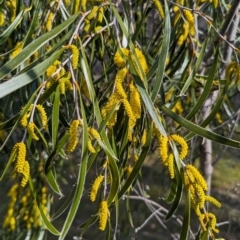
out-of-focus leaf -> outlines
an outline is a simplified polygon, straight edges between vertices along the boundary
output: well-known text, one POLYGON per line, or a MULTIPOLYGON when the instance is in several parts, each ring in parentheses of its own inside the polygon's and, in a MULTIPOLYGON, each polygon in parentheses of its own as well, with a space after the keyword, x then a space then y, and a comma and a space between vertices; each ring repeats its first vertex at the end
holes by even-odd
POLYGON ((0 98, 1 98, 8 95, 9 94, 30 83, 36 79, 44 73, 51 64, 53 64, 54 61, 57 60, 64 50, 62 47, 60 50, 56 52, 50 57, 41 63, 29 70, 28 71, 16 76, 5 82, 0 84, 0 98))
POLYGON ((59 119, 59 115, 60 99, 60 93, 59 86, 56 88, 54 101, 53 105, 52 118, 52 142, 53 148, 55 147, 57 139, 58 133, 59 119))

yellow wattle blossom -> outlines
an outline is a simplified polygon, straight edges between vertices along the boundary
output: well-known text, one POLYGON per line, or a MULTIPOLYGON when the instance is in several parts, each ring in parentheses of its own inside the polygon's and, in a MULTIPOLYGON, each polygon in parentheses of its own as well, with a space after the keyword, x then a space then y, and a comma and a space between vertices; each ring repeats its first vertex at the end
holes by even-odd
POLYGON ((168 137, 161 136, 159 139, 159 154, 162 161, 165 166, 169 165, 168 164, 169 151, 168 142, 168 140, 169 142, 168 137))
POLYGON ((27 127, 28 133, 32 138, 33 139, 37 141, 39 140, 38 136, 36 135, 34 129, 35 131, 36 126, 34 122, 29 122, 27 127))
POLYGON ((206 196, 206 201, 210 202, 219 208, 221 207, 221 204, 218 200, 211 196, 206 196))
POLYGON ((227 67, 225 72, 225 76, 228 81, 231 81, 232 79, 232 74, 236 74, 237 69, 238 65, 237 62, 231 62, 227 67))
POLYGON ((168 159, 168 167, 170 178, 173 179, 175 175, 174 168, 174 155, 171 153, 170 152, 168 159))
POLYGON ((189 32, 190 36, 194 37, 195 35, 195 22, 193 13, 189 10, 185 9, 183 9, 183 13, 186 20, 189 26, 189 32))
POLYGON ((14 156, 13 163, 14 161, 16 162, 15 165, 15 169, 14 167, 15 172, 19 173, 23 173, 24 164, 26 157, 26 145, 22 142, 18 143, 16 143, 13 148, 11 154, 10 158, 11 157, 13 153, 15 157, 14 156))
POLYGON ((15 20, 16 16, 16 9, 17 5, 16 7, 17 3, 16 0, 8 0, 6 4, 7 4, 7 8, 8 7, 10 11, 10 17, 11 15, 10 20, 12 22, 15 20))
POLYGON ((142 146, 145 145, 147 136, 147 132, 145 128, 144 130, 141 138, 141 144, 142 146))
POLYGON ((15 57, 22 51, 23 47, 23 42, 21 41, 22 42, 18 42, 15 46, 13 51, 10 55, 10 59, 13 59, 15 57))
POLYGON ((0 11, 0 26, 3 26, 5 23, 5 15, 3 11, 0 11))
POLYGON ((141 110, 142 112, 141 103, 141 99, 140 94, 138 90, 134 85, 133 83, 130 83, 129 87, 130 91, 130 99, 129 101, 135 118, 137 119, 141 118, 141 110))
POLYGON ((104 177, 103 175, 99 175, 94 181, 92 185, 92 187, 90 192, 90 196, 89 196, 91 201, 94 202, 96 199, 97 194, 101 184, 103 181, 104 177))
POLYGON ((104 8, 102 7, 100 7, 99 10, 97 18, 97 21, 100 23, 102 23, 103 19, 104 12, 104 8))
POLYGON ((121 67, 125 67, 127 58, 128 58, 129 52, 129 50, 125 48, 121 48, 115 53, 114 58, 114 62, 117 66, 121 68, 121 67), (122 55, 120 53, 121 51, 122 55), (122 56, 123 54, 124 58, 122 56))
POLYGON ((52 11, 50 11, 47 17, 45 27, 48 32, 52 30, 52 26, 53 22, 54 14, 52 11))
POLYGON ((82 125, 81 124, 80 120, 73 120, 70 126, 69 133, 70 137, 69 135, 69 140, 68 144, 67 149, 68 152, 72 152, 74 151, 79 140, 78 135, 78 127, 82 125))
POLYGON ((173 141, 178 143, 181 147, 181 151, 179 152, 179 156, 182 161, 187 155, 188 153, 188 145, 184 139, 185 138, 183 138, 180 136, 175 134, 170 136, 173 141))
POLYGON ((201 174, 196 167, 190 164, 187 164, 185 168, 185 171, 192 173, 192 176, 193 174, 195 180, 205 191, 209 189, 208 188, 207 184, 205 180, 201 174))
POLYGON ((93 146, 90 139, 89 141, 88 139, 88 144, 87 144, 89 152, 94 153, 96 153, 96 151, 93 146))
POLYGON ((178 39, 177 43, 180 47, 186 40, 189 32, 189 24, 184 22, 182 26, 181 34, 178 39))
MULTIPOLYGON (((20 121, 20 125, 25 128, 27 127, 28 123, 28 119, 30 116, 33 106, 33 104, 30 105, 30 106, 24 115, 24 117, 23 115, 20 121)), ((20 112, 20 114, 22 114, 23 108, 22 108, 20 112)))
POLYGON ((93 8, 92 8, 90 13, 88 14, 87 19, 90 20, 94 18, 98 10, 98 6, 93 6, 93 8))
POLYGON ((30 173, 30 168, 29 163, 28 161, 24 161, 23 172, 22 171, 23 177, 21 182, 21 186, 24 187, 25 187, 25 186, 27 183, 29 179, 30 173))
POLYGON ((105 201, 103 201, 100 203, 99 216, 99 230, 104 231, 106 228, 108 217, 108 206, 107 201, 103 200, 105 201))
POLYGON ((101 137, 97 130, 93 128, 89 127, 88 129, 88 133, 94 138, 98 140, 101 140, 101 137))
POLYGON ((43 106, 39 104, 37 105, 36 106, 36 107, 38 110, 40 114, 41 123, 43 127, 43 128, 47 129, 48 128, 47 119, 47 115, 45 110, 43 106))
POLYGON ((158 12, 161 18, 164 19, 165 16, 163 8, 160 2, 160 0, 152 0, 152 1, 158 12))
POLYGON ((131 53, 131 57, 136 70, 138 74, 142 81, 144 78, 142 74, 142 72, 143 71, 144 74, 146 75, 149 69, 146 58, 145 57, 143 53, 140 49, 136 47, 135 50, 136 56, 140 64, 140 66, 138 64, 133 54, 134 53, 131 53), (142 71, 141 70, 140 71, 140 67, 141 67, 142 71))
POLYGON ((69 45, 65 46, 66 49, 70 49, 70 50, 72 53, 72 57, 71 62, 73 69, 77 69, 79 58, 79 51, 76 45, 69 45))

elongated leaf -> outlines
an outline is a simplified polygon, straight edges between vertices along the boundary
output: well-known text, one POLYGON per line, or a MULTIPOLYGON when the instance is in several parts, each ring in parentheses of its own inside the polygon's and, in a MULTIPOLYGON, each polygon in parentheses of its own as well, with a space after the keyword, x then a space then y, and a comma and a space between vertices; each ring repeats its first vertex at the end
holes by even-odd
POLYGON ((80 202, 82 198, 86 176, 87 170, 88 156, 87 152, 88 152, 87 144, 88 140, 88 134, 87 127, 88 127, 84 109, 81 98, 80 94, 78 91, 78 95, 80 99, 81 110, 83 122, 83 130, 82 147, 82 151, 81 162, 79 168, 78 177, 77 182, 76 189, 70 209, 66 218, 63 226, 62 231, 59 237, 59 240, 63 240, 68 232, 70 228, 78 209, 80 202))
POLYGON ((183 186, 181 177, 178 171, 175 171, 175 176, 177 180, 177 189, 175 197, 170 209, 169 210, 165 218, 166 221, 170 219, 177 209, 180 203, 182 195, 183 190, 183 186))
POLYGON ((16 156, 16 149, 15 151, 11 153, 10 157, 6 166, 4 169, 4 170, 1 177, 0 176, 0 180, 1 182, 6 173, 11 164, 16 156))
POLYGON ((57 139, 58 133, 59 119, 59 115, 60 99, 60 94, 59 85, 56 89, 54 101, 52 115, 52 143, 53 147, 55 147, 57 139))
POLYGON ((11 24, 0 36, 0 45, 4 43, 6 41, 13 31, 14 31, 21 21, 23 17, 26 12, 27 11, 22 10, 17 16, 11 24))
POLYGON ((165 67, 169 49, 170 41, 171 28, 170 17, 168 6, 166 1, 164 1, 165 5, 165 19, 164 36, 162 45, 161 50, 161 52, 159 56, 158 65, 156 76, 156 80, 155 81, 154 86, 151 97, 153 103, 156 99, 161 86, 164 74, 165 67))
POLYGON ((210 131, 203 128, 187 120, 173 112, 169 109, 160 103, 159 102, 160 108, 163 112, 164 112, 175 121, 190 131, 198 135, 208 139, 216 142, 220 144, 226 145, 230 147, 236 148, 240 148, 240 142, 222 136, 210 131))
POLYGON ((44 61, 28 71, 16 76, 5 82, 0 84, 0 98, 1 98, 17 90, 30 83, 36 79, 44 73, 51 64, 53 64, 54 61, 57 60, 64 50, 63 48, 61 49, 53 54, 53 55, 44 61))
POLYGON ((49 41, 55 37, 69 26, 79 15, 80 14, 74 14, 73 16, 69 17, 70 18, 56 27, 51 31, 44 34, 37 39, 35 40, 31 43, 25 48, 15 57, 9 61, 2 67, 0 69, 0 79, 4 78, 4 77, 12 71, 23 62, 29 58, 32 54, 49 41))
POLYGON ((34 186, 31 176, 30 176, 29 180, 29 184, 33 194, 34 198, 37 203, 38 208, 40 213, 40 215, 45 226, 53 235, 60 235, 60 233, 51 223, 48 219, 46 215, 45 215, 40 202, 37 197, 37 192, 34 186))
POLYGON ((63 195, 57 182, 56 177, 56 176, 53 171, 53 168, 50 169, 46 172, 48 173, 45 173, 46 178, 49 184, 53 191, 62 197, 63 195))
POLYGON ((190 195, 190 191, 188 191, 187 194, 186 198, 184 214, 183 219, 182 227, 180 236, 180 240, 184 240, 188 239, 188 237, 190 226, 190 220, 191 206, 190 202, 191 200, 190 195))

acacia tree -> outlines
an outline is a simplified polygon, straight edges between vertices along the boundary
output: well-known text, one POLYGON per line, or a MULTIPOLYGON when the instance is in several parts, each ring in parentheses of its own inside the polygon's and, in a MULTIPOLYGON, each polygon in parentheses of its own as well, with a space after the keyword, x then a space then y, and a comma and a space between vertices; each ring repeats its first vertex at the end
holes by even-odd
MULTIPOLYGON (((23 1, 1 0, 0 19, 1 33, 0 38, 1 66, 0 70, 1 142, 1 150, 4 161, 4 167, 1 173, 1 182, 11 179, 7 195, 10 200, 6 208, 1 234, 6 239, 26 239, 42 239, 48 231, 62 239, 66 237, 77 213, 85 211, 82 199, 85 191, 89 192, 89 199, 95 212, 81 223, 79 232, 80 238, 90 229, 96 228, 103 232, 107 239, 117 239, 120 226, 119 204, 126 198, 129 224, 133 226, 134 218, 129 207, 129 199, 141 200, 152 213, 144 222, 142 227, 152 218, 156 218, 161 226, 166 229, 163 219, 177 223, 181 226, 178 237, 171 233, 171 239, 215 239, 220 235, 216 217, 207 207, 208 203, 220 207, 221 203, 208 193, 209 186, 193 162, 195 158, 195 137, 199 136, 229 147, 240 148, 239 142, 231 138, 228 132, 223 136, 210 130, 216 116, 219 120, 219 111, 224 106, 231 119, 235 113, 224 103, 230 90, 236 92, 239 79, 238 48, 224 36, 230 25, 236 23, 233 17, 239 5, 238 1, 186 1, 182 0, 170 1, 149 0, 123 1, 23 1), (147 196, 141 185, 142 177, 142 167, 148 156, 152 154, 150 150, 156 142, 161 165, 167 169, 171 185, 168 196, 163 200, 171 205, 167 209, 147 196), (66 169, 68 156, 77 157, 76 153, 81 154, 75 167, 77 175, 74 186, 69 182, 65 183, 72 192, 67 196, 62 186, 61 177, 66 169), (185 207, 182 219, 174 214, 180 203, 184 195, 185 207), (62 226, 57 229, 53 220, 60 216, 66 210, 67 215, 62 226), (53 208, 57 200, 53 195, 65 196, 66 200, 55 212, 53 208), (207 114, 203 117, 201 109, 214 96, 207 114), (198 230, 193 228, 190 214, 192 211, 198 220, 198 230), (87 180, 92 170, 96 176, 92 181, 92 186, 88 187, 87 180), (227 48, 228 58, 222 58, 227 48)), ((141 231, 141 226, 134 231, 141 231)))

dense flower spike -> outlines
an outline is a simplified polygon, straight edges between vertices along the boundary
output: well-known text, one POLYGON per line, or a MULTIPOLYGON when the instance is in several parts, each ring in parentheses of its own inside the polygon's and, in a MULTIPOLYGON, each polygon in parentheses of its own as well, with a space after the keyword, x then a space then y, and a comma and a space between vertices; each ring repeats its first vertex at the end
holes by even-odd
POLYGON ((181 136, 174 134, 175 135, 171 135, 170 137, 173 141, 178 143, 181 147, 181 151, 179 152, 179 156, 182 161, 187 155, 188 153, 188 146, 185 140, 181 136))
POLYGON ((28 132, 29 134, 32 138, 33 139, 37 141, 39 140, 38 136, 36 135, 34 129, 35 131, 36 126, 34 122, 30 122, 27 127, 28 132))
POLYGON ((98 140, 101 140, 101 137, 97 130, 93 128, 89 127, 88 129, 88 133, 94 138, 98 140))
POLYGON ((210 202, 219 208, 221 207, 221 204, 218 200, 211 196, 206 196, 206 201, 210 202))
POLYGON ((237 62, 233 62, 229 63, 229 64, 226 69, 225 72, 226 79, 229 81, 231 81, 233 77, 233 75, 235 75, 234 78, 236 75, 236 73, 238 66, 237 62))
POLYGON ((98 6, 93 6, 93 7, 90 13, 88 14, 87 19, 90 20, 94 18, 98 10, 98 6))
POLYGON ((192 165, 188 164, 186 167, 186 171, 192 173, 192 176, 193 174, 195 180, 205 191, 209 189, 208 188, 207 184, 205 180, 198 170, 197 168, 192 165))
MULTIPOLYGON (((28 119, 30 116, 33 106, 33 104, 30 105, 30 106, 22 118, 21 117, 20 123, 22 127, 26 128, 28 124, 28 119)), ((23 107, 20 113, 21 114, 23 110, 23 107)))
POLYGON ((164 19, 165 16, 164 11, 160 2, 160 0, 152 0, 152 1, 158 12, 161 18, 164 19))
POLYGON ((100 7, 98 13, 97 20, 100 24, 101 22, 102 24, 104 12, 104 8, 102 7, 100 7))
POLYGON ((48 128, 47 119, 47 115, 45 110, 43 106, 39 104, 37 105, 36 106, 36 107, 38 110, 40 114, 40 117, 43 128, 47 129, 48 128))
POLYGON ((23 172, 22 171, 23 177, 21 182, 21 186, 24 187, 25 187, 25 186, 27 183, 29 179, 30 173, 30 167, 28 161, 24 161, 23 172))
POLYGON ((141 117, 141 109, 142 111, 141 105, 141 101, 140 94, 138 90, 134 85, 133 83, 130 83, 129 87, 130 89, 130 104, 135 118, 138 119, 141 117))
POLYGON ((17 142, 14 146, 11 154, 14 154, 15 156, 16 157, 12 160, 15 161, 16 161, 14 170, 18 173, 23 173, 24 164, 26 157, 26 145, 22 142, 18 143, 17 142))
POLYGON ((145 128, 144 130, 141 138, 141 144, 142 146, 145 145, 147 136, 147 132, 145 128))
POLYGON ((71 49, 70 50, 72 53, 72 57, 71 61, 73 69, 77 69, 79 58, 79 51, 77 47, 78 46, 72 45, 68 45, 64 47, 67 49, 71 49))
POLYGON ((121 49, 117 51, 114 56, 114 62, 117 66, 121 68, 121 67, 125 67, 127 58, 129 54, 129 50, 125 48, 119 48, 121 49), (122 55, 120 53, 121 51, 122 55), (123 54, 124 58, 122 56, 123 54))
POLYGON ((8 0, 7 3, 7 7, 9 8, 11 17, 10 16, 10 21, 13 22, 15 20, 16 16, 16 9, 17 5, 16 7, 17 3, 16 0, 8 0))
POLYGON ((182 30, 181 34, 178 39, 177 44, 180 46, 185 42, 188 36, 189 31, 189 27, 188 23, 186 23, 184 22, 182 26, 182 30))
POLYGON ((140 78, 143 80, 144 78, 142 74, 142 70, 145 75, 147 73, 149 69, 146 58, 145 57, 143 53, 139 48, 135 48, 135 50, 136 56, 140 64, 140 67, 138 64, 133 54, 134 53, 131 53, 131 57, 134 64, 136 70, 140 78), (141 71, 140 69, 141 66, 141 71))
POLYGON ((52 30, 52 26, 53 22, 54 14, 52 11, 50 11, 47 17, 45 27, 48 32, 52 30))
POLYGON ((189 26, 189 33, 193 38, 195 35, 195 22, 193 13, 190 10, 184 9, 183 12, 185 18, 189 26))
POLYGON ((93 146, 90 139, 89 141, 88 139, 88 148, 89 152, 94 153, 96 153, 96 151, 93 146))
POLYGON ((89 196, 91 201, 94 202, 96 199, 97 194, 101 184, 103 181, 104 177, 103 175, 99 175, 94 181, 92 185, 92 187, 90 192, 90 196, 89 196))
POLYGON ((170 178, 173 179, 175 175, 174 168, 174 156, 171 152, 171 154, 169 154, 168 161, 168 167, 170 178))
POLYGON ((168 137, 163 137, 162 135, 159 139, 159 154, 162 161, 164 165, 169 165, 167 164, 168 162, 169 153, 168 141, 168 137))
POLYGON ((5 15, 3 11, 0 11, 0 26, 3 26, 5 23, 5 15))
POLYGON ((70 137, 69 135, 69 140, 68 144, 67 149, 68 152, 72 152, 74 151, 79 140, 78 135, 78 127, 82 125, 81 124, 80 120, 73 120, 70 126, 69 133, 70 137))
POLYGON ((10 59, 12 59, 18 55, 22 50, 23 46, 23 42, 18 42, 15 47, 13 52, 10 54, 10 59))
POLYGON ((104 231, 106 228, 108 217, 108 206, 107 201, 103 201, 100 203, 99 216, 99 230, 104 231))

